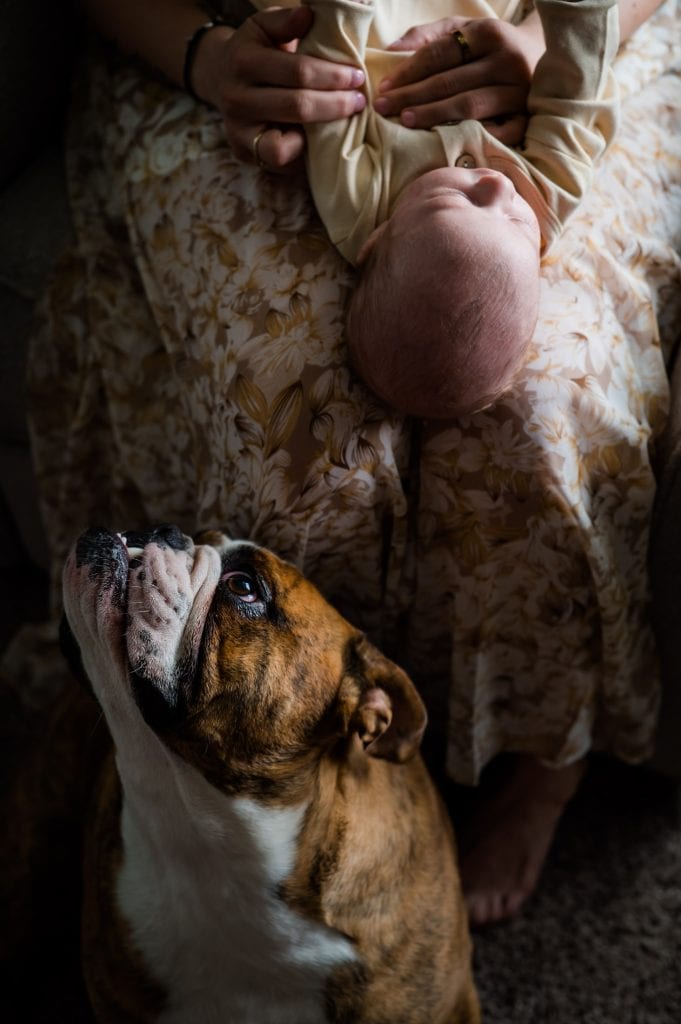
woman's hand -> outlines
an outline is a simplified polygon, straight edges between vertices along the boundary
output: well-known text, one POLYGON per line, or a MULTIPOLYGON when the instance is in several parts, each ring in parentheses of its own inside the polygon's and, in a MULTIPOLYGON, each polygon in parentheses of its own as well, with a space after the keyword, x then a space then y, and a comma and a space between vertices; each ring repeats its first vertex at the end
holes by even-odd
POLYGON ((497 19, 467 19, 456 16, 415 27, 390 46, 391 50, 417 50, 390 77, 381 83, 379 96, 374 103, 375 109, 384 116, 399 116, 404 126, 422 128, 468 119, 483 121, 490 132, 506 144, 513 145, 522 141, 526 124, 526 101, 535 67, 544 50, 543 30, 535 12, 517 27, 497 19), (464 34, 470 53, 465 55, 453 34, 457 30, 464 34), (505 119, 498 124, 492 119, 505 119))
POLYGON ((348 117, 365 106, 365 96, 358 90, 365 80, 360 69, 296 53, 298 42, 310 29, 313 13, 307 6, 291 9, 271 9, 252 15, 236 30, 217 28, 206 34, 197 51, 192 77, 196 92, 219 110, 223 116, 227 137, 236 155, 245 160, 256 160, 271 170, 282 172, 292 169, 305 149, 305 138, 301 125, 348 117))

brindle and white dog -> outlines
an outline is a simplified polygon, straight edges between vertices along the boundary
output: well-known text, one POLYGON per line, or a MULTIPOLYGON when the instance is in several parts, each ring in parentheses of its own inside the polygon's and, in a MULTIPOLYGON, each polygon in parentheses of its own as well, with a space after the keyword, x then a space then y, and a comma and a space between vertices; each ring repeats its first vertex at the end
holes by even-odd
POLYGON ((210 532, 194 542, 174 527, 161 527, 143 535, 89 531, 75 544, 64 570, 65 614, 113 741, 85 780, 92 795, 84 827, 82 961, 89 996, 97 1021, 172 1024, 473 1024, 481 1020, 470 968, 470 945, 449 821, 417 751, 427 717, 411 681, 338 614, 296 569, 260 547, 210 532))

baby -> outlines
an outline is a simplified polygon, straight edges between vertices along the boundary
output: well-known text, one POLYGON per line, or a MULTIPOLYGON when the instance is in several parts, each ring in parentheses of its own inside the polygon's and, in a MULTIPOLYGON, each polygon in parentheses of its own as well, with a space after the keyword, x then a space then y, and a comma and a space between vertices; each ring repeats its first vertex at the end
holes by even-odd
MULTIPOLYGON (((528 101, 530 117, 523 147, 519 151, 501 144, 476 120, 440 126, 431 131, 409 129, 374 112, 370 92, 404 54, 385 50, 387 39, 396 35, 392 11, 399 11, 400 31, 418 20, 419 6, 386 0, 306 0, 316 13, 313 28, 300 46, 307 53, 365 67, 369 94, 366 109, 350 119, 308 127, 308 176, 317 208, 333 243, 362 272, 348 312, 347 333, 350 356, 361 377, 383 401, 403 413, 432 418, 457 417, 483 408, 509 387, 527 354, 538 312, 539 262, 589 185, 593 164, 614 135, 616 103, 611 64, 619 41, 616 0, 536 0, 546 38, 546 53, 538 63, 528 101)), ((442 0, 441 18, 452 12, 451 0, 442 0)), ((429 3, 428 16, 435 20, 437 3, 429 3)), ((483 14, 491 8, 482 0, 483 14)))
POLYGON ((400 196, 390 217, 373 232, 358 256, 362 272, 348 312, 347 337, 352 361, 368 386, 388 405, 404 413, 431 418, 459 416, 484 407, 508 387, 526 352, 537 319, 539 274, 540 229, 532 208, 518 194, 509 178, 495 170, 449 167, 428 172, 411 183, 400 196))

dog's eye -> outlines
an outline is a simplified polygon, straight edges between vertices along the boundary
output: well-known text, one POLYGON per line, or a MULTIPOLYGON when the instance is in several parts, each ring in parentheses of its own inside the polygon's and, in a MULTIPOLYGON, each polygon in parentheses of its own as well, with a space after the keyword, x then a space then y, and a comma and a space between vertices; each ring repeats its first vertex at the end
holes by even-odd
POLYGON ((221 579, 221 582, 225 583, 232 594, 247 603, 252 603, 261 599, 256 582, 249 574, 243 571, 232 571, 224 574, 221 579))

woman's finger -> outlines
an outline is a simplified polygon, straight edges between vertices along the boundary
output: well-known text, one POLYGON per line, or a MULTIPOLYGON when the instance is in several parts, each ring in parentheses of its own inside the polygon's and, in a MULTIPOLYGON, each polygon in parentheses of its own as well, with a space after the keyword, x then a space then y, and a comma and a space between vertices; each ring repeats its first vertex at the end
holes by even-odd
MULTIPOLYGON (((391 113, 395 113, 394 102, 399 90, 408 87, 416 91, 408 99, 409 104, 431 102, 439 98, 437 92, 439 76, 467 68, 480 68, 481 76, 478 85, 515 84, 528 90, 541 47, 519 27, 510 25, 498 19, 445 19, 448 30, 444 35, 425 45, 412 56, 401 62, 391 75, 380 83, 381 99, 388 97, 391 104, 391 113), (481 77, 483 67, 486 78, 481 77)), ((473 88, 473 83, 466 80, 465 89, 473 88)), ((409 94, 401 94, 402 101, 409 94)))
POLYGON ((501 85, 457 94, 437 102, 403 110, 399 119, 406 127, 427 129, 449 122, 472 120, 482 121, 514 114, 524 106, 525 92, 519 87, 501 85))
POLYGON ((305 139, 302 129, 294 127, 284 130, 278 127, 255 126, 241 132, 242 146, 241 152, 245 159, 249 157, 262 169, 270 173, 284 174, 296 169, 305 150, 305 139), (250 154, 243 151, 250 145, 250 154), (252 130, 252 136, 249 143, 249 134, 252 130))
POLYGON ((378 97, 374 102, 374 109, 383 116, 396 116, 407 107, 413 107, 436 102, 452 96, 497 84, 498 80, 493 76, 487 59, 482 59, 465 65, 450 67, 424 80, 400 87, 378 97))
POLYGON ((456 29, 460 29, 466 24, 468 19, 461 17, 448 17, 434 22, 413 26, 398 39, 386 48, 391 51, 410 51, 417 50, 456 29))
POLYGON ((256 12, 242 23, 242 28, 247 32, 257 35, 267 43, 276 47, 295 41, 305 36, 311 27, 314 15, 311 8, 302 5, 294 8, 271 8, 256 12))
POLYGON ((230 70, 230 77, 245 85, 257 85, 264 84, 286 88, 304 88, 320 90, 344 90, 361 88, 365 79, 364 70, 348 65, 340 64, 315 57, 253 44, 245 44, 233 54, 230 70))
POLYGON ((264 170, 277 171, 296 161, 305 149, 305 141, 303 131, 300 127, 283 128, 262 123, 256 124, 243 122, 233 126, 230 135, 230 144, 235 155, 243 161, 256 164, 264 170))
POLYGON ((285 124, 304 124, 329 121, 348 117, 364 108, 367 99, 363 93, 356 91, 298 89, 263 86, 259 88, 246 88, 233 95, 230 101, 226 102, 223 108, 225 119, 252 123, 273 122, 285 124))
MULTIPOLYGON (((455 19, 460 22, 461 27, 452 28, 419 48, 412 57, 404 61, 386 78, 379 83, 379 90, 382 94, 400 87, 431 78, 439 73, 453 69, 485 55, 476 51, 474 38, 475 32, 466 33, 467 22, 463 19, 455 19), (453 33, 460 32, 464 37, 466 45, 464 49, 453 33)), ((453 22, 454 18, 447 21, 453 22)))
POLYGON ((234 58, 234 72, 244 81, 293 88, 304 88, 326 90, 359 88, 364 82, 364 71, 359 68, 305 55, 298 55, 296 51, 297 41, 307 33, 312 21, 312 11, 307 6, 291 9, 267 10, 255 14, 244 23, 234 58))
MULTIPOLYGON (((450 102, 452 111, 459 111, 458 119, 470 118, 477 119, 518 112, 525 109, 527 87, 512 79, 508 81, 499 76, 499 67, 491 55, 462 66, 450 68, 426 80, 403 87, 377 98, 374 102, 374 109, 383 116, 401 116, 402 122, 410 127, 429 128, 440 122, 433 119, 433 109, 443 102, 450 102), (498 101, 515 102, 519 106, 494 109, 498 101)), ((453 112, 449 119, 455 119, 453 112)))

